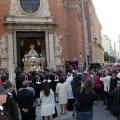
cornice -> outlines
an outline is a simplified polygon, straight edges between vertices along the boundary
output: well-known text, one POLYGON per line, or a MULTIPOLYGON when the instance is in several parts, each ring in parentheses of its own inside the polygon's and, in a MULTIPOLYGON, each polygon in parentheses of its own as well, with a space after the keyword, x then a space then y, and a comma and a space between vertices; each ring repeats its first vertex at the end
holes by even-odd
MULTIPOLYGON (((71 4, 65 1, 63 1, 64 5, 67 7, 72 8, 76 8, 80 10, 81 12, 81 10, 80 6, 73 4, 71 4)), ((78 0, 75 1, 80 2, 78 0)))
POLYGON ((102 26, 97 14, 96 11, 95 7, 92 0, 89 0, 89 2, 91 5, 94 11, 96 19, 97 19, 101 27, 102 30, 102 26))

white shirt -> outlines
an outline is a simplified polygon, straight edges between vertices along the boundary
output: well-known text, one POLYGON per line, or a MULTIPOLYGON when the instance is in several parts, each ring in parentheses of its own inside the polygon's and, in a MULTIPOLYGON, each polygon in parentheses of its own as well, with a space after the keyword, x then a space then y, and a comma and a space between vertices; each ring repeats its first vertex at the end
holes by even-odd
POLYGON ((0 106, 0 110, 4 111, 3 110, 3 106, 0 106))
POLYGON ((42 81, 45 82, 47 81, 49 83, 52 81, 49 79, 47 80, 42 81))
POLYGON ((120 78, 120 73, 119 74, 118 72, 117 77, 120 78))
POLYGON ((99 79, 101 80, 99 81, 103 81, 104 87, 104 91, 109 92, 110 86, 110 80, 111 76, 107 76, 99 79))
POLYGON ((66 80, 67 86, 67 95, 68 99, 73 99, 74 98, 73 95, 72 91, 71 82, 73 80, 73 76, 69 76, 66 80))
POLYGON ((69 76, 66 80, 68 90, 72 90, 71 83, 72 79, 73 81, 73 76, 69 76))
POLYGON ((8 93, 10 92, 6 93, 9 94, 11 97, 12 95, 12 93, 8 93))

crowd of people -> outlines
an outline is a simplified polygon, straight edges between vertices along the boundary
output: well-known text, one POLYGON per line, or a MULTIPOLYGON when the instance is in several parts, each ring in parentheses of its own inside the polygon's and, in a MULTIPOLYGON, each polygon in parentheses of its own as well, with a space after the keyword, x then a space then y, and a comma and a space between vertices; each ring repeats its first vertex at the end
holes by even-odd
POLYGON ((67 111, 72 111, 72 113, 71 117, 76 117, 76 120, 92 120, 93 118, 93 104, 99 100, 101 100, 105 106, 105 110, 110 110, 112 114, 116 116, 118 120, 119 120, 120 112, 120 69, 114 70, 113 71, 101 69, 97 71, 94 69, 88 71, 84 71, 80 69, 79 68, 75 58, 72 65, 71 63, 69 67, 69 60, 67 60, 65 64, 66 66, 66 71, 65 75, 64 72, 59 67, 57 70, 45 68, 44 71, 35 72, 33 71, 29 73, 26 73, 20 69, 16 69, 15 74, 16 72, 15 80, 16 86, 16 90, 15 88, 8 78, 9 75, 8 72, 4 73, 1 74, 0 78, 0 120, 19 120, 21 116, 21 120, 35 120, 36 116, 35 113, 35 109, 36 105, 40 106, 41 110, 41 116, 42 116, 44 120, 54 120, 52 119, 59 115, 58 114, 55 103, 58 102, 60 106, 60 110, 61 110, 60 114, 63 115, 67 114, 67 111), (20 115, 19 113, 20 110, 20 115))

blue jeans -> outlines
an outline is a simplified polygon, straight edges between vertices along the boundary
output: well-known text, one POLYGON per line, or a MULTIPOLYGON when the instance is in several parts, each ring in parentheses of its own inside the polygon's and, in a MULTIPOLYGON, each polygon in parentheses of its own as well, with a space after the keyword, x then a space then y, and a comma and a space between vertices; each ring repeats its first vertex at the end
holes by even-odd
POLYGON ((76 120, 92 120, 93 116, 93 111, 80 112, 77 111, 77 115, 76 120))

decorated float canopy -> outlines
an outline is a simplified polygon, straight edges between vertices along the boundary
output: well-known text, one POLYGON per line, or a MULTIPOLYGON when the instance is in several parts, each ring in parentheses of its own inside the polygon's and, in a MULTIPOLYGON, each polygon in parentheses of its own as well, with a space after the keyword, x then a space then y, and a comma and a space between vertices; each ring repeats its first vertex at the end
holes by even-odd
POLYGON ((29 54, 25 54, 24 57, 23 59, 22 57, 22 61, 24 64, 24 69, 26 73, 33 71, 37 72, 38 71, 43 71, 45 58, 41 56, 43 55, 41 54, 39 55, 34 49, 34 45, 32 45, 34 44, 30 45, 31 50, 27 53, 29 54))

